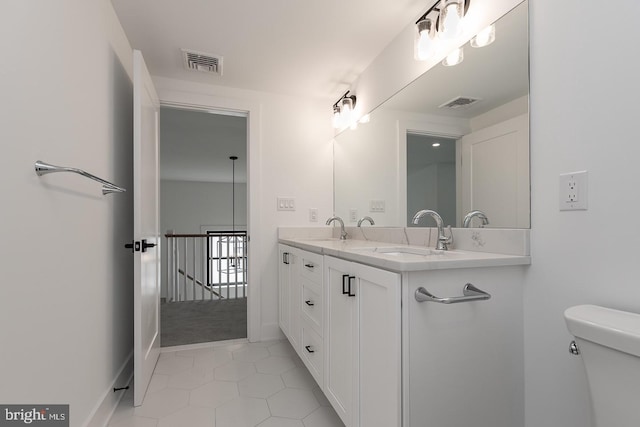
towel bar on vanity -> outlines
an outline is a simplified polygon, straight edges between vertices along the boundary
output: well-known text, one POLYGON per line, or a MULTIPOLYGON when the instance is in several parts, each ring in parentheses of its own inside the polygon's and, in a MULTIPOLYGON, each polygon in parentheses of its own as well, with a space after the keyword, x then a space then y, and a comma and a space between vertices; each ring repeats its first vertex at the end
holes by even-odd
POLYGON ((463 288, 463 296, 459 297, 448 297, 444 298, 435 296, 429 292, 423 287, 418 288, 415 293, 415 297, 418 302, 435 302, 445 304, 450 304, 482 300, 487 300, 491 298, 491 295, 477 288, 470 283, 467 283, 463 288))
POLYGON ((103 184, 102 191, 103 195, 119 192, 125 192, 125 189, 80 169, 69 167, 58 166, 46 163, 39 160, 35 164, 35 171, 38 176, 40 176, 51 173, 60 172, 69 172, 78 174, 103 184))

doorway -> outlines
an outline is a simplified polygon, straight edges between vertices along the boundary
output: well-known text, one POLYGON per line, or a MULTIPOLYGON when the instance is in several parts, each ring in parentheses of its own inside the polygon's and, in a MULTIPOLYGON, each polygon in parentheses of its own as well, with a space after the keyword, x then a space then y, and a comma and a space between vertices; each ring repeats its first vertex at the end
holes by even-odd
POLYGON ((160 222, 163 235, 162 258, 161 343, 162 347, 202 343, 247 337, 247 266, 249 262, 246 249, 247 245, 248 155, 248 118, 246 112, 211 111, 161 106, 160 151, 160 222))

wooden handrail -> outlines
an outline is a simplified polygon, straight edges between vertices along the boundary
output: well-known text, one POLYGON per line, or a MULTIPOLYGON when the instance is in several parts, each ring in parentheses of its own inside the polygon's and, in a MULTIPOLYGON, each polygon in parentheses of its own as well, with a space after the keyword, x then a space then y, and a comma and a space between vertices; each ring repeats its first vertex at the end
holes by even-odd
POLYGON ((223 234, 240 235, 246 234, 246 231, 216 231, 209 234, 177 234, 169 233, 165 234, 165 237, 170 238, 187 238, 208 237, 213 237, 219 234, 223 234))

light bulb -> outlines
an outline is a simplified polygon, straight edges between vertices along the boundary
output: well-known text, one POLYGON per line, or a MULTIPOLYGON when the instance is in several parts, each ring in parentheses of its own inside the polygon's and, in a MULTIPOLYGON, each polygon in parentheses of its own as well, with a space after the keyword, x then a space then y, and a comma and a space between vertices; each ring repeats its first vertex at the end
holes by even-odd
POLYGON ((458 64, 462 62, 464 58, 464 55, 463 48, 461 47, 454 50, 449 54, 448 54, 442 62, 443 66, 453 66, 458 64))
POLYGON ((430 18, 426 18, 416 23, 417 30, 414 42, 414 58, 417 60, 425 60, 432 56, 435 52, 436 45, 435 40, 435 36, 433 28, 433 22, 430 18))
POLYGON ((340 107, 336 106, 334 106, 333 111, 332 124, 333 128, 337 129, 341 128, 341 122, 340 107))
POLYGON ((370 114, 366 114, 362 116, 359 121, 360 123, 365 124, 370 122, 370 114))
POLYGON ((495 25, 493 24, 480 31, 477 35, 471 39, 470 44, 472 47, 477 48, 484 47, 489 45, 495 41, 495 25))
POLYGON ((353 101, 350 97, 346 97, 342 99, 341 112, 341 120, 343 124, 350 124, 352 115, 353 107, 353 101))
POLYGON ((444 0, 444 6, 440 15, 440 36, 444 39, 453 39, 457 37, 461 34, 462 30, 461 22, 464 15, 464 0, 444 0))

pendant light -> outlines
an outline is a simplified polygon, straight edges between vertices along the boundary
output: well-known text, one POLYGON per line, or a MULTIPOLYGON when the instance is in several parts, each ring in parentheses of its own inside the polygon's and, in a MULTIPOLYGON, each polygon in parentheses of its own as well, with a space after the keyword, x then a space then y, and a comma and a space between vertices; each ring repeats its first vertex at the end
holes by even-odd
POLYGON ((464 52, 462 47, 455 49, 445 57, 445 59, 441 62, 445 66, 453 66, 458 64, 462 62, 464 58, 464 52))

